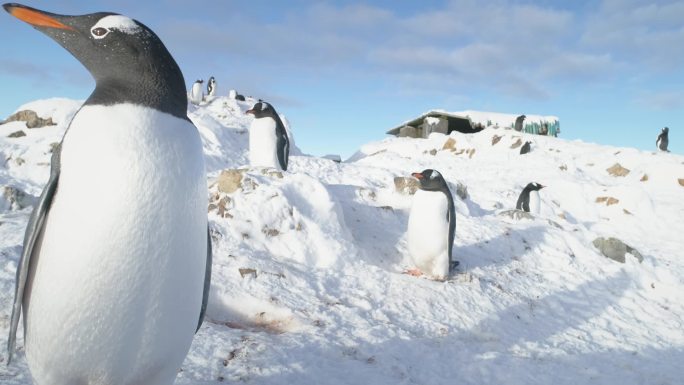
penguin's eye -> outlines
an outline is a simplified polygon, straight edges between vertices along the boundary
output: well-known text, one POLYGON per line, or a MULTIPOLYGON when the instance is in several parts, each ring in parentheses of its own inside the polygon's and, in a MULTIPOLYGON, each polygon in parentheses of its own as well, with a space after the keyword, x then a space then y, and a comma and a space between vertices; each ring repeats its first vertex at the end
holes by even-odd
POLYGON ((106 36, 109 32, 109 30, 105 28, 101 27, 96 27, 98 28, 94 28, 91 30, 91 34, 97 39, 100 39, 106 36))

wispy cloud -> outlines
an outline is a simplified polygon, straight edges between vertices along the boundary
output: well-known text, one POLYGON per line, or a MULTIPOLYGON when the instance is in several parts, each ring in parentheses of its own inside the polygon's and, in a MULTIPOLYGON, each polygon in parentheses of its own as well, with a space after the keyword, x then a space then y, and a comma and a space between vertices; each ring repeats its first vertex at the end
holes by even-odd
POLYGON ((644 92, 637 96, 634 101, 638 105, 654 110, 664 111, 671 110, 677 110, 684 107, 684 92, 680 91, 668 90, 669 91, 648 92, 644 92))

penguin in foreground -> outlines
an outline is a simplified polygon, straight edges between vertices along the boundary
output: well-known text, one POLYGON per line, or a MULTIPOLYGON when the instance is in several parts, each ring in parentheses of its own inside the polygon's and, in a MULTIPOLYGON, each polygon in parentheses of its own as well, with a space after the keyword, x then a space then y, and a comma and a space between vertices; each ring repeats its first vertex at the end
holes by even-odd
POLYGON ((259 100, 250 110, 246 111, 247 114, 252 114, 255 118, 251 124, 249 131, 249 153, 250 165, 254 167, 269 167, 281 170, 287 170, 289 154, 289 141, 286 130, 278 114, 271 104, 259 100))
POLYGON ((193 104, 198 105, 202 102, 203 98, 202 88, 203 80, 204 79, 199 79, 194 82, 194 83, 191 89, 191 94, 190 99, 193 104))
POLYGON ((535 182, 531 182, 522 191, 517 201, 516 206, 516 210, 522 210, 526 212, 530 212, 534 214, 539 214, 540 210, 540 199, 538 191, 546 186, 540 184, 535 182))
POLYGON ((437 170, 427 169, 419 173, 415 173, 411 175, 419 180, 419 189, 414 195, 408 223, 408 247, 410 255, 417 269, 408 271, 409 274, 418 276, 425 274, 436 280, 445 280, 448 276, 450 269, 458 265, 456 261, 451 261, 452 251, 456 225, 455 208, 453 198, 449 188, 443 177, 437 170))
POLYGON ((530 141, 526 141, 522 147, 521 146, 520 153, 521 155, 529 153, 531 150, 531 143, 530 141))
POLYGON ((207 95, 212 97, 216 95, 216 82, 214 77, 212 76, 211 76, 208 81, 207 86, 207 95))
POLYGON ((110 12, 73 16, 58 15, 17 4, 3 4, 4 10, 55 40, 79 60, 93 76, 97 86, 70 123, 59 147, 53 152, 50 177, 29 220, 18 266, 8 345, 8 362, 12 358, 19 319, 23 311, 26 359, 35 385, 114 384, 165 385, 173 382, 204 316, 211 272, 211 248, 207 218, 207 191, 202 144, 197 129, 186 115, 187 100, 183 76, 177 64, 155 33, 140 22, 110 12))
POLYGON ((669 141, 668 137, 669 129, 668 127, 664 127, 661 132, 658 136, 656 141, 656 145, 661 151, 668 152, 668 147, 669 141))

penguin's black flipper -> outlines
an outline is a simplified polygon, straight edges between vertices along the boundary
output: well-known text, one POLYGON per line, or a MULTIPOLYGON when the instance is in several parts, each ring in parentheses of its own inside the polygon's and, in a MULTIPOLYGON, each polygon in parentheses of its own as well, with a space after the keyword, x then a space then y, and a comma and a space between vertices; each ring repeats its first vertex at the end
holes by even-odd
POLYGON ((289 139, 284 125, 281 120, 278 113, 274 111, 274 119, 276 122, 276 134, 277 157, 280 165, 283 170, 286 171, 288 166, 289 158, 289 139))
MULTIPOLYGON (((23 243, 23 249, 16 272, 15 291, 15 295, 12 310, 7 348, 8 352, 7 365, 11 362, 15 348, 16 338, 16 334, 24 300, 24 293, 31 264, 32 255, 43 229, 52 201, 57 190, 60 168, 61 144, 53 150, 53 154, 51 160, 51 170, 49 179, 41 194, 38 204, 34 208, 29 220, 26 230, 23 243)), ((26 319, 24 317, 24 327, 26 323, 26 319)))
POLYGON ((207 251, 204 282, 203 293, 201 308, 198 324, 195 333, 199 330, 204 320, 207 306, 211 280, 212 264, 212 245, 209 227, 207 229, 207 251))
POLYGON ((458 265, 458 261, 452 260, 453 245, 455 237, 455 229, 456 225, 455 208, 453 197, 448 186, 445 186, 445 193, 447 197, 448 207, 447 211, 448 233, 447 248, 449 263, 449 271, 452 271, 452 268, 458 265))

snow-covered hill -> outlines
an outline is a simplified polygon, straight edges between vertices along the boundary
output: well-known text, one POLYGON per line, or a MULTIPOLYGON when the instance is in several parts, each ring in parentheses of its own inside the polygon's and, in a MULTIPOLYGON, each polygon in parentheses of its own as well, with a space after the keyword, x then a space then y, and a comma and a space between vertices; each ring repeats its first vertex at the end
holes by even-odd
MULTIPOLYGON (((199 107, 189 105, 189 115, 198 127, 204 141, 209 175, 210 217, 214 247, 213 277, 207 321, 198 333, 176 383, 207 384, 235 381, 257 384, 680 384, 684 373, 684 185, 684 157, 487 129, 477 134, 432 135, 429 139, 391 138, 367 145, 343 164, 293 151, 288 173, 246 167, 250 104, 218 97, 199 107), (456 198, 457 220, 455 255, 461 263, 459 272, 444 283, 402 274, 411 264, 407 255, 405 233, 412 196, 396 190, 394 179, 427 168, 437 168, 453 186, 467 186, 468 199, 456 198), (521 188, 532 180, 543 184, 542 209, 538 217, 516 219, 505 213, 514 206, 521 188), (624 264, 602 256, 592 242, 598 237, 616 237, 642 254, 643 261, 628 253, 624 264), (532 140, 532 153, 519 155, 518 141, 532 140), (607 172, 617 163, 630 172, 616 177, 607 172)), ((0 287, 0 347, 5 345, 14 286, 14 276, 25 226, 33 203, 48 175, 51 145, 58 141, 81 102, 54 98, 23 105, 58 125, 28 130, 21 121, 0 125, 0 287), (21 130, 26 136, 6 137, 21 130)), ((0 367, 0 384, 31 384, 22 350, 14 364, 0 367)))

